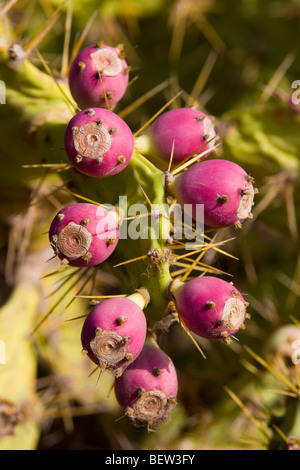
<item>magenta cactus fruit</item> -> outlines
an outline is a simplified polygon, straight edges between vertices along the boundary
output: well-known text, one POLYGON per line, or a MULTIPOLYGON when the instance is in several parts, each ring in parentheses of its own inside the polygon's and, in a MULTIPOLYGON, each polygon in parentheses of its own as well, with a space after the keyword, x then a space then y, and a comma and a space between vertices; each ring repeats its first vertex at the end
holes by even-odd
POLYGON ((66 264, 77 267, 82 267, 93 266, 103 262, 109 257, 116 248, 119 238, 119 227, 118 212, 113 210, 107 210, 103 207, 95 204, 83 203, 75 203, 65 207, 58 212, 52 221, 49 231, 49 235, 50 243, 56 255, 66 264))
POLYGON ((71 94, 78 105, 81 109, 92 107, 99 107, 108 108, 107 104, 112 105, 120 101, 127 89, 129 78, 129 68, 125 59, 124 52, 122 47, 113 47, 101 43, 87 47, 78 53, 71 65, 69 73, 69 86, 71 94))
POLYGON ((257 190, 253 188, 253 178, 248 175, 243 168, 231 161, 219 159, 205 161, 192 165, 186 171, 175 176, 170 175, 166 175, 166 183, 167 189, 172 195, 176 197, 180 205, 185 205, 185 210, 195 219, 197 219, 197 205, 204 205, 204 223, 209 226, 214 227, 221 227, 233 225, 240 228, 242 223, 248 218, 252 218, 251 210, 254 203, 254 195, 257 190))
POLYGON ((134 141, 133 135, 128 125, 116 114, 111 111, 100 108, 89 108, 81 111, 74 116, 67 125, 64 138, 65 150, 69 160, 74 167, 80 172, 86 175, 94 177, 108 177, 116 174, 123 170, 129 163, 133 153, 134 141))
POLYGON ((115 379, 115 393, 117 401, 126 414, 130 419, 132 424, 137 427, 147 425, 149 428, 154 423, 162 420, 167 422, 170 412, 176 403, 178 388, 178 382, 176 370, 172 361, 166 353, 157 347, 146 343, 138 358, 127 368, 120 378, 115 379))
POLYGON ((215 144, 215 139, 216 135, 213 123, 211 117, 195 108, 179 108, 167 111, 162 114, 156 119, 151 127, 150 134, 153 141, 153 146, 159 157, 169 162, 173 147, 174 145, 173 156, 173 161, 178 162, 182 161, 191 155, 197 155, 212 148, 215 144))
POLYGON ((103 371, 107 369, 113 371, 116 377, 121 376, 126 367, 138 357, 144 345, 147 331, 147 324, 143 309, 148 304, 148 292, 142 289, 130 296, 122 298, 112 298, 104 300, 94 307, 86 318, 82 328, 81 339, 83 351, 103 371))
POLYGON ((170 292, 175 300, 178 312, 184 323, 189 330, 201 337, 212 340, 223 340, 230 343, 230 337, 235 334, 240 330, 245 328, 244 322, 248 315, 246 311, 248 305, 239 291, 230 283, 214 276, 203 276, 191 280, 187 282, 182 282, 176 279, 170 286, 170 292))

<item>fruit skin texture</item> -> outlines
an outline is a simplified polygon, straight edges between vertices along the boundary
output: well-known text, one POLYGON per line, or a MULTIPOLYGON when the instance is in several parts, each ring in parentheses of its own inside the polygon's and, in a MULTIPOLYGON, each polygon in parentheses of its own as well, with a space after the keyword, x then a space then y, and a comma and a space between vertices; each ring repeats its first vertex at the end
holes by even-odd
POLYGON ((156 119, 151 127, 151 137, 153 140, 153 145, 159 157, 169 162, 172 150, 174 140, 174 145, 173 162, 179 162, 196 152, 194 155, 200 154, 215 145, 215 139, 206 145, 204 144, 216 135, 211 119, 211 117, 195 108, 177 108, 163 113, 156 119), (202 146, 201 150, 197 150, 202 146))
POLYGON ((94 106, 107 108, 107 104, 105 99, 104 88, 109 105, 113 105, 120 101, 127 89, 129 77, 127 61, 123 58, 123 53, 117 48, 106 45, 91 45, 81 51, 72 62, 69 73, 69 85, 72 96, 81 109, 94 106), (102 85, 99 76, 100 70, 103 70, 101 75, 102 85))
POLYGON ((241 329, 244 329, 244 323, 246 316, 246 310, 247 304, 239 291, 230 283, 214 276, 203 276, 191 280, 185 283, 178 282, 176 286, 176 280, 171 290, 176 302, 177 309, 185 324, 191 331, 201 337, 212 340, 225 340, 236 333, 241 329))
POLYGON ((49 239, 54 251, 60 259, 72 266, 79 267, 93 266, 103 262, 110 256, 116 247, 119 239, 119 228, 115 216, 104 208, 95 204, 83 203, 75 203, 62 208, 56 215, 52 221, 49 231, 49 239))
POLYGON ((133 425, 137 426, 150 425, 156 421, 165 420, 176 403, 176 399, 178 390, 178 382, 176 370, 172 361, 166 353, 157 347, 150 344, 146 343, 138 358, 127 368, 121 377, 115 380, 115 392, 116 398, 119 404, 129 417, 133 425))
POLYGON ((101 358, 102 367, 115 371, 117 375, 122 374, 124 369, 133 361, 138 357, 144 345, 147 331, 147 325, 146 318, 142 309, 132 300, 128 298, 113 298, 104 300, 93 308, 87 317, 83 325, 81 336, 82 347, 87 353, 89 358, 96 364, 100 363, 99 358, 94 354, 93 341, 97 337, 101 339, 101 349, 102 353, 101 358), (124 353, 120 360, 122 346, 121 345, 122 339, 124 342, 124 353), (117 333, 121 338, 114 337, 111 333, 117 333), (124 354, 128 357, 124 359, 124 354))
POLYGON ((129 163, 133 153, 134 141, 133 135, 128 125, 117 115, 111 111, 100 108, 90 108, 81 111, 74 116, 69 122, 66 128, 64 139, 64 144, 66 153, 71 164, 80 172, 89 176, 102 178, 114 175, 122 171, 129 163))
POLYGON ((193 218, 197 218, 196 207, 197 204, 204 204, 204 223, 209 226, 216 227, 228 226, 233 225, 240 226, 243 221, 252 217, 251 210, 253 204, 254 194, 254 190, 251 177, 238 165, 231 161, 219 159, 214 159, 201 162, 193 165, 184 172, 175 177, 170 182, 168 191, 176 197, 180 205, 189 204, 193 205, 191 211, 187 206, 186 210, 193 218))

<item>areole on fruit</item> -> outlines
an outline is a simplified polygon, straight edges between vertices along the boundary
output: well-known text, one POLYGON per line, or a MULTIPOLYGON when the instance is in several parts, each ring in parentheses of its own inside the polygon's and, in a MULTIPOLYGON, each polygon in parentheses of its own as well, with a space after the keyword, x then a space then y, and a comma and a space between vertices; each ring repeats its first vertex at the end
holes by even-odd
POLYGON ((98 359, 100 366, 108 367, 113 367, 123 359, 125 358, 128 360, 133 359, 132 354, 130 357, 126 350, 130 341, 130 337, 123 337, 114 331, 107 330, 103 331, 98 327, 95 330, 95 337, 90 343, 91 350, 96 358, 98 359))
POLYGON ((146 391, 141 388, 138 392, 138 395, 136 399, 133 403, 132 408, 127 408, 126 413, 129 418, 136 424, 146 422, 150 423, 154 421, 160 420, 162 416, 164 416, 168 409, 170 405, 170 401, 162 391, 158 390, 154 390, 146 391))
POLYGON ((236 213, 238 220, 242 220, 242 221, 248 218, 251 218, 252 216, 251 212, 253 204, 255 192, 255 190, 252 184, 250 184, 246 189, 242 189, 241 192, 241 196, 242 196, 236 213))
POLYGON ((103 158, 103 155, 110 149, 111 145, 111 135, 104 126, 103 127, 101 122, 89 122, 79 127, 73 127, 72 131, 74 139, 74 147, 78 153, 77 160, 78 163, 78 156, 81 162, 83 157, 92 158, 98 161, 103 158))
POLYGON ((245 319, 245 315, 246 307, 245 302, 238 298, 232 297, 226 300, 224 304, 222 312, 220 321, 225 327, 228 333, 232 332, 237 331, 243 327, 245 319))
POLYGON ((122 61, 117 54, 115 50, 110 49, 102 47, 90 54, 95 70, 99 71, 103 75, 112 77, 117 75, 123 71, 122 61))
POLYGON ((92 234, 83 226, 75 223, 71 222, 61 230, 57 236, 57 247, 59 251, 65 256, 69 258, 80 258, 86 256, 92 242, 93 238, 92 234))
MULTIPOLYGON (((215 143, 216 132, 215 129, 212 119, 212 117, 207 115, 204 115, 201 119, 200 117, 200 122, 202 122, 203 126, 203 137, 202 137, 205 143, 207 140, 207 147, 210 148, 214 147, 215 143)), ((201 150, 201 151, 205 150, 205 148, 201 150)))

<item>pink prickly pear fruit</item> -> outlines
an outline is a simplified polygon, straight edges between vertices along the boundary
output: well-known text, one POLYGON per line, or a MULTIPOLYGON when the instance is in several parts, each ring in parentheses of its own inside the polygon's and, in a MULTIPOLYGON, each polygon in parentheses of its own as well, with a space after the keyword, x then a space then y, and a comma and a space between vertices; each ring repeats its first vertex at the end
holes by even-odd
MULTIPOLYGON (((150 133, 154 149, 158 156, 164 160, 169 161, 173 148, 173 162, 181 162, 191 155, 195 156, 212 148, 215 144, 216 133, 214 127, 211 116, 204 113, 193 107, 189 108, 179 108, 167 111, 160 115, 154 122, 150 129, 150 133)), ((204 157, 211 153, 207 152, 204 157)))
POLYGON ((147 324, 145 315, 143 309, 147 304, 149 300, 149 294, 145 289, 141 289, 130 296, 122 298, 112 298, 104 300, 94 307, 85 319, 81 334, 82 352, 87 355, 95 364, 99 365, 101 371, 112 370, 116 377, 120 377, 124 371, 139 355, 144 345, 147 332, 147 324))
POLYGON ((69 87, 72 95, 78 106, 82 109, 95 106, 99 107, 108 108, 107 104, 112 105, 118 103, 124 95, 127 89, 129 78, 129 68, 125 59, 124 52, 122 47, 113 47, 100 43, 99 44, 90 46, 80 51, 72 63, 69 72, 69 87))
POLYGON ((115 379, 115 392, 116 398, 119 404, 129 418, 132 424, 137 427, 147 425, 149 429, 153 423, 160 421, 167 421, 170 413, 172 409, 176 404, 178 388, 178 381, 175 367, 169 356, 163 351, 157 347, 146 343, 138 358, 127 368, 120 378, 115 379))
POLYGON ((100 108, 89 108, 81 111, 74 116, 67 125, 64 138, 65 151, 71 164, 80 172, 89 176, 102 178, 114 175, 122 171, 129 163, 133 153, 134 141, 133 135, 128 125, 116 114, 111 111, 100 108))
POLYGON ((230 283, 214 276, 204 276, 195 278, 187 282, 182 282, 176 279, 170 286, 170 292, 175 300, 178 312, 184 323, 189 330, 201 337, 211 340, 223 340, 228 343, 232 340, 229 338, 240 330, 245 328, 244 322, 248 315, 246 311, 248 305, 239 291, 230 283))
POLYGON ((248 175, 245 170, 235 163, 227 160, 219 159, 205 161, 192 165, 184 172, 174 176, 171 174, 166 174, 166 186, 169 193, 175 197, 180 205, 185 206, 185 209, 190 216, 197 220, 197 205, 204 205, 204 223, 209 226, 214 227, 221 227, 234 225, 236 228, 240 228, 242 223, 248 218, 252 218, 251 210, 254 203, 254 195, 257 191, 253 186, 253 178, 248 175))
POLYGON ((93 266, 103 262, 112 254, 116 247, 119 239, 119 216, 116 210, 107 210, 103 207, 95 204, 83 203, 75 203, 62 208, 56 215, 52 221, 49 231, 49 237, 50 243, 55 253, 62 261, 62 263, 77 267, 82 267, 93 266))

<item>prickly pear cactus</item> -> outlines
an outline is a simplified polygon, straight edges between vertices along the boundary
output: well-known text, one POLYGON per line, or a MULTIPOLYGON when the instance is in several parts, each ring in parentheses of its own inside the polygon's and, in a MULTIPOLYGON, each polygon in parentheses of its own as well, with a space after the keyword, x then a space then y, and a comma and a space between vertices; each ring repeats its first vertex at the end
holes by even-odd
MULTIPOLYGON (((120 12, 118 2, 105 2, 92 13, 90 3, 84 12, 81 2, 48 2, 39 6, 49 15, 45 23, 44 12, 33 7, 18 25, 18 1, 0 6, 0 77, 4 95, 0 108, 1 123, 0 161, 2 244, 7 246, 5 272, 9 292, 0 313, 0 345, 7 356, 0 363, 0 449, 69 448, 78 428, 89 430, 88 417, 93 417, 104 447, 141 449, 172 448, 298 449, 300 440, 299 419, 299 323, 293 314, 297 306, 299 263, 294 267, 298 238, 297 188, 299 167, 298 110, 283 93, 276 92, 274 80, 286 71, 287 59, 257 102, 249 95, 243 105, 211 104, 217 115, 208 112, 201 91, 218 54, 225 55, 226 46, 206 19, 210 7, 180 0, 172 2, 128 2, 120 12), (139 35, 139 20, 147 31, 157 13, 168 16, 172 29, 169 57, 174 76, 148 89, 149 66, 155 76, 162 56, 158 46, 154 51, 158 66, 139 59, 132 44, 138 41, 147 48, 147 34, 139 35), (188 43, 193 44, 185 29, 187 20, 199 28, 215 52, 208 56, 190 94, 179 87, 180 51, 184 51, 184 33, 188 43), (283 268, 277 276, 285 288, 293 284, 286 303, 288 315, 282 315, 283 291, 272 292, 276 262, 283 268), (9 312, 19 309, 18 327, 10 334, 9 312), (270 208, 282 214, 282 197, 286 205, 286 224, 270 208), (283 262, 277 246, 288 248, 288 260, 283 262), (138 67, 144 79, 141 93, 135 71, 138 67), (61 58, 54 58, 64 29, 61 58), (72 19, 81 32, 75 39, 72 34, 72 19), (48 51, 42 47, 47 32, 51 37, 48 51), (287 336, 281 327, 293 319, 287 336), (127 23, 128 37, 121 28, 120 18, 127 23), (284 236, 278 241, 273 233, 281 228, 284 236), (93 27, 98 9, 102 15, 97 26, 93 27), (56 430, 61 442, 51 443, 56 430), (238 437, 241 422, 245 438, 238 437), (283 270, 293 271, 293 280, 283 270)), ((86 444, 100 448, 98 435, 86 444)))

